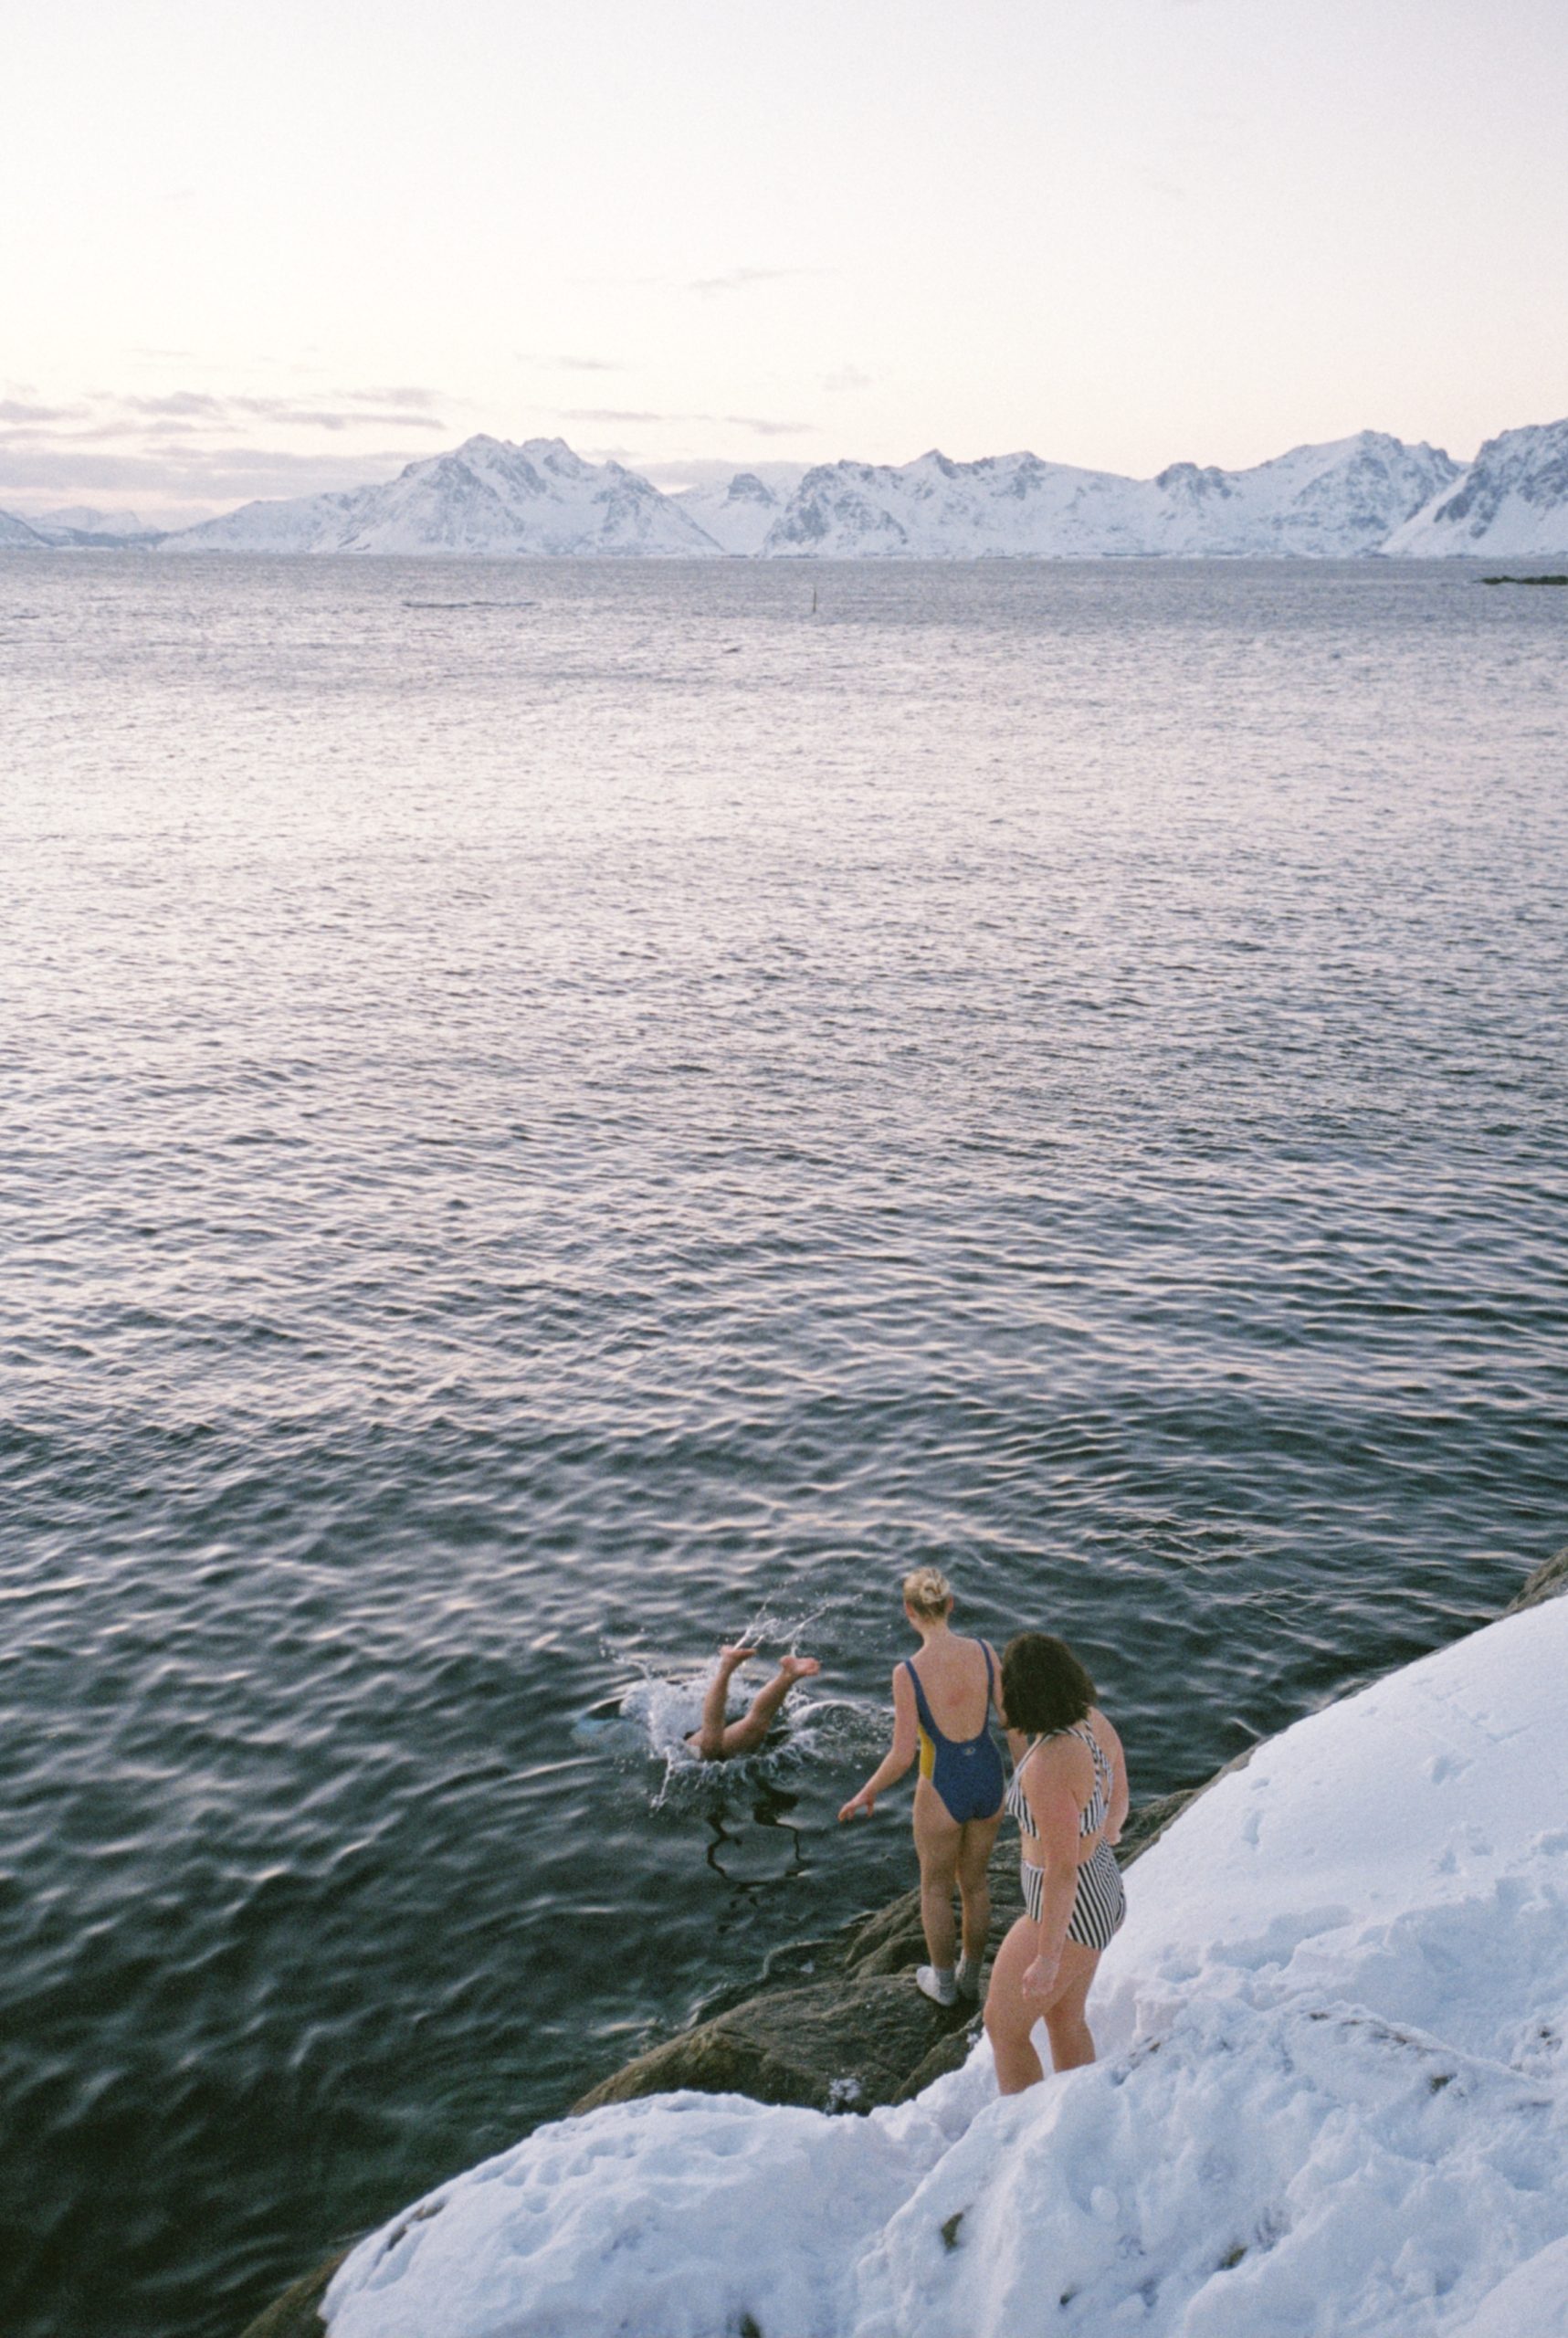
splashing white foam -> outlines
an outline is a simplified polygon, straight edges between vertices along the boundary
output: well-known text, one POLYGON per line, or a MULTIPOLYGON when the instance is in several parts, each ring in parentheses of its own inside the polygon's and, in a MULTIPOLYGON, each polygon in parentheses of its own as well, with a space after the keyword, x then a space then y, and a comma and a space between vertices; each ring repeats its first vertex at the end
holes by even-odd
MULTIPOLYGON (((718 1664, 716 1653, 698 1674, 663 1669, 658 1659, 646 1658, 644 1673, 627 1688, 618 1711, 630 1741, 647 1757, 663 1764, 663 1775, 650 1806, 662 1808, 673 1787, 713 1783, 721 1775, 742 1775, 768 1783, 798 1775, 804 1765, 835 1766, 858 1759, 867 1745, 886 1732, 886 1716, 850 1700, 820 1693, 820 1676, 810 1676, 794 1689, 763 1750, 720 1764, 706 1763, 688 1742, 700 1724, 703 1702, 718 1664)), ((826 1610, 822 1605, 797 1617, 782 1616, 764 1606, 728 1644, 756 1647, 760 1652, 732 1678, 727 1718, 739 1719, 784 1653, 802 1653, 801 1641, 826 1610)))

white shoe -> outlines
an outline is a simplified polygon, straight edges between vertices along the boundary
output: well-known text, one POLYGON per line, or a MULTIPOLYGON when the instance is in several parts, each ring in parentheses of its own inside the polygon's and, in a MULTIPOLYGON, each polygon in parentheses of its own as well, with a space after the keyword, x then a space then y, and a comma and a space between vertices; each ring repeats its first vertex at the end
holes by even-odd
POLYGON ((957 1992, 952 1969, 921 1965, 915 1972, 915 1984, 921 1993, 940 2006, 950 2007, 956 2002, 957 1992))

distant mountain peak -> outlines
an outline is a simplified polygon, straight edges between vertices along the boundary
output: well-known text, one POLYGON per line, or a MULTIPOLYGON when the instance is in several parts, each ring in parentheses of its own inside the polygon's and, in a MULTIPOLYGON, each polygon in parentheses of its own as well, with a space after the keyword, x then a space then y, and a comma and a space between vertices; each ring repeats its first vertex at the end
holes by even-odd
POLYGON ((616 463, 589 463, 557 437, 513 443, 479 432, 448 451, 412 462, 392 481, 342 495, 253 505, 166 540, 165 549, 179 552, 254 550, 319 553, 341 552, 484 556, 705 555, 717 549, 700 525, 645 479, 616 463))

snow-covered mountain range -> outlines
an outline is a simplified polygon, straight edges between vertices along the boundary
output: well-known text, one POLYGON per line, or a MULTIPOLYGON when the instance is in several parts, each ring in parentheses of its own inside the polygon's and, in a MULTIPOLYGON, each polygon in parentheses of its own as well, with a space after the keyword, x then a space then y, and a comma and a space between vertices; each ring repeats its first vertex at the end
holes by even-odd
POLYGON ((168 552, 374 553, 404 554, 580 556, 600 554, 710 556, 718 547, 673 500, 620 464, 585 462, 560 439, 531 439, 518 446, 481 434, 450 452, 414 462, 390 483, 291 501, 258 502, 164 539, 168 552))
POLYGON ((1391 532, 1462 476, 1458 464, 1426 444, 1412 448, 1384 434, 1364 432, 1351 439, 1298 449, 1254 469, 1235 472, 1177 463, 1149 482, 1044 461, 1027 453, 960 464, 934 451, 901 468, 840 463, 811 470, 760 547, 766 554, 908 557, 1309 554, 1341 557, 1381 549, 1391 532))
MULTIPOLYGON (((900 466, 840 461, 804 470, 774 465, 738 473, 725 484, 667 493, 617 462, 588 462, 558 438, 512 444, 481 434, 448 452, 409 464, 394 480, 353 490, 257 503, 156 540, 162 552, 575 557, 609 556, 835 558, 1412 556, 1555 557, 1568 554, 1568 420, 1504 432, 1463 468, 1440 449, 1368 430, 1234 472, 1182 461, 1145 481, 1047 461, 1026 452, 957 463, 935 450, 900 466)), ((155 540, 126 514, 70 511, 24 519, 0 511, 0 547, 23 550, 155 540)))

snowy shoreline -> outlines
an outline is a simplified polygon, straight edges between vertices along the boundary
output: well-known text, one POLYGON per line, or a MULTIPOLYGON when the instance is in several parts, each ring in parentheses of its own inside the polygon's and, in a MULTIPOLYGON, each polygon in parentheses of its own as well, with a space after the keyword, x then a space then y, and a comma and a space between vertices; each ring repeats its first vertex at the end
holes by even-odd
POLYGON ((556 2123, 434 2192, 353 2249, 326 2286, 301 2284, 255 2332, 325 2330, 337 2338, 721 2338, 749 2327, 765 2338, 1028 2338, 1032 2333, 1146 2331, 1153 2337, 1557 2338, 1568 2321, 1568 1610, 1562 1558, 1532 1580, 1540 1601, 1297 1723, 1201 1793, 1137 1863, 1128 1926, 1107 1954, 1093 2008, 1101 2061, 1006 2102, 996 2098, 985 2045, 914 2101, 854 2119, 689 2091, 616 2104, 556 2123))

